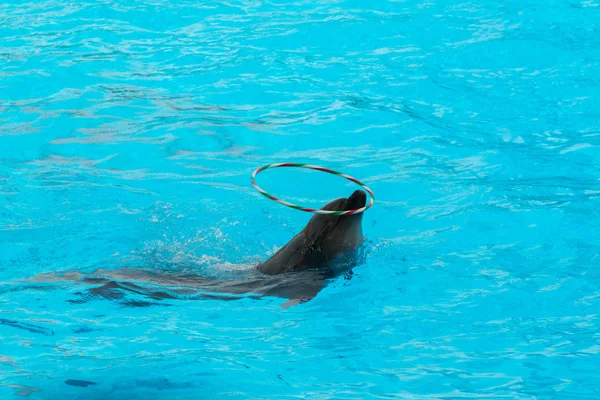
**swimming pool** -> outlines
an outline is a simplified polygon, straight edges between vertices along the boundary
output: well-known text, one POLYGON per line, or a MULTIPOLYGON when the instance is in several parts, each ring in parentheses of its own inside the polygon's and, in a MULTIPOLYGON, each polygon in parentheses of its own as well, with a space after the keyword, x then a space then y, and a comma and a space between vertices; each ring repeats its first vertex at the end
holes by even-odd
MULTIPOLYGON (((597 0, 505 2, 395 1, 119 1, 12 1, 0 6, 0 398, 63 399, 195 399, 199 398, 422 399, 496 398, 501 399, 596 399, 600 397, 600 223, 600 100, 600 8, 597 0), (370 242, 366 261, 349 275, 335 279, 310 302, 283 310, 281 298, 218 300, 150 299, 130 293, 113 300, 86 297, 84 284, 34 284, 26 280, 41 274, 132 267, 183 274, 192 272, 221 277, 236 276, 270 255, 304 226, 310 216, 267 200, 250 187, 250 172, 265 163, 304 162, 335 168, 365 181, 377 195, 375 206, 364 214, 363 229, 370 242)), ((334 198, 349 195, 354 185, 326 174, 277 169, 260 175, 260 185, 272 194, 317 208, 334 198)))

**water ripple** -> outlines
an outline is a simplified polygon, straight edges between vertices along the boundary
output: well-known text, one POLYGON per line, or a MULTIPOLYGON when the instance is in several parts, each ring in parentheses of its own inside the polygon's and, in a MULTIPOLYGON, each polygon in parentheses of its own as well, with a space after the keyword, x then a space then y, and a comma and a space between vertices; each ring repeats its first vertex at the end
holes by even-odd
MULTIPOLYGON (((0 317, 0 397, 135 398, 260 398, 393 398, 430 399, 454 398, 591 399, 598 394, 600 277, 597 239, 600 191, 600 127, 598 123, 600 62, 597 1, 462 3, 419 1, 358 2, 162 1, 46 1, 38 2, 9 1, 0 4, 0 317), (268 202, 249 186, 249 174, 259 165, 283 161, 320 163, 365 180, 377 195, 376 206, 365 215, 364 229, 372 244, 366 264, 330 284, 310 303, 281 311, 279 299, 200 300, 152 299, 125 293, 119 301, 85 297, 87 286, 78 281, 88 272, 129 266, 158 271, 235 275, 272 253, 303 227, 308 216, 268 202), (35 275, 64 273, 68 281, 45 283, 28 281, 35 275)), ((329 176, 285 170, 261 173, 261 186, 288 200, 314 207, 354 189, 353 184, 329 176)))

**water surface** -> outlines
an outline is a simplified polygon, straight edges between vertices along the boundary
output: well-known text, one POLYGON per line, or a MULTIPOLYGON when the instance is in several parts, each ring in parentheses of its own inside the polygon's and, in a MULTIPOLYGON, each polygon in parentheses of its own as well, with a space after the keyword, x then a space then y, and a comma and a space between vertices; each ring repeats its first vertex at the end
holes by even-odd
MULTIPOLYGON (((70 1, 4 2, 0 10, 0 397, 42 399, 195 399, 199 398, 422 399, 597 399, 600 395, 600 252, 599 248, 600 184, 600 9, 598 1, 397 1, 70 1), (140 268, 174 274, 194 273, 234 278, 274 252, 304 226, 310 215, 280 206, 257 194, 248 183, 251 172, 260 165, 285 161, 315 163, 340 170, 366 181, 378 196, 374 207, 365 214, 364 230, 371 243, 369 258, 349 276, 338 277, 311 302, 284 310, 280 306, 285 300, 273 297, 232 301, 169 299, 156 300, 130 293, 116 300, 81 298, 89 286, 73 283, 34 284, 24 281, 42 273, 89 273, 98 269, 140 268)), ((323 174, 279 169, 261 174, 258 183, 274 195, 316 208, 355 189, 351 183, 323 174)))

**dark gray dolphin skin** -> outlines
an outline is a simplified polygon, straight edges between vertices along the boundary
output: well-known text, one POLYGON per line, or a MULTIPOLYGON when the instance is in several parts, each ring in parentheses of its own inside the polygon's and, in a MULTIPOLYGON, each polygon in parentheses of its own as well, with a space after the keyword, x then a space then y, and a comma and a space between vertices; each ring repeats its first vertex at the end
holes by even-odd
MULTIPOLYGON (((74 281, 95 286, 84 293, 79 293, 81 299, 71 301, 75 303, 82 303, 98 298, 121 301, 122 304, 132 306, 148 306, 165 299, 210 299, 233 300, 241 298, 230 295, 245 295, 272 296, 289 299, 281 307, 287 307, 307 301, 315 297, 324 286, 328 280, 343 273, 347 273, 357 262, 358 250, 364 240, 362 229, 362 213, 345 216, 335 216, 315 214, 304 228, 284 246, 245 279, 213 279, 194 274, 178 274, 174 272, 127 268, 115 270, 99 270, 87 276, 77 272, 58 276, 54 274, 42 274, 28 280, 38 282, 74 281), (144 296, 147 300, 125 298, 126 292, 144 296)), ((321 209, 327 210, 354 210, 366 206, 366 193, 358 189, 348 198, 342 198, 332 201, 321 209)))
MULTIPOLYGON (((345 216, 335 216, 315 214, 305 228, 268 260, 259 265, 259 271, 268 275, 275 275, 288 272, 317 268, 327 267, 345 257, 360 246, 364 240, 362 229, 362 213, 345 216)), ((327 204, 321 210, 340 211, 356 210, 366 205, 366 195, 364 191, 358 189, 348 198, 340 198, 327 204)))

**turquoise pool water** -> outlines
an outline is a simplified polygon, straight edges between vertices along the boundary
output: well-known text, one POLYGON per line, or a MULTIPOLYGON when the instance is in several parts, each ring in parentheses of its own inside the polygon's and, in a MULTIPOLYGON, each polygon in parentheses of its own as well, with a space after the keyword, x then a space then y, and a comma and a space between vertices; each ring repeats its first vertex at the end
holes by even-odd
MULTIPOLYGON (((469 399, 600 399, 600 4, 597 0, 470 2, 424 0, 388 1, 68 1, 4 1, 0 9, 0 398, 46 399, 469 399), (286 161, 311 163, 337 169, 364 180, 378 196, 374 207, 365 213, 363 228, 369 240, 367 261, 332 282, 308 303, 282 310, 283 299, 272 297, 223 300, 159 299, 117 289, 114 298, 93 297, 82 282, 32 282, 39 274, 111 272, 128 267, 180 276, 191 273, 222 278, 243 276, 302 228, 311 215, 279 206, 254 192, 248 178, 258 165, 286 161)), ((313 208, 352 192, 354 185, 326 174, 276 169, 259 175, 259 184, 273 194, 313 208)))

